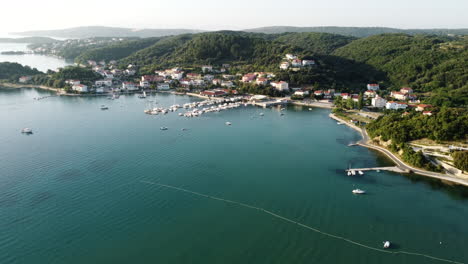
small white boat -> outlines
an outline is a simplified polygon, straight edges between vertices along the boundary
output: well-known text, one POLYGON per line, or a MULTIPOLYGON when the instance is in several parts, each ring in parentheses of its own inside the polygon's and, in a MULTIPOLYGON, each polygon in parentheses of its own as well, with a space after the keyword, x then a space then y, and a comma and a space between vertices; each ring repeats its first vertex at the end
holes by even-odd
POLYGON ((391 246, 391 245, 390 241, 384 241, 386 242, 382 242, 384 243, 383 248, 386 249, 390 248, 391 246))
POLYGON ((359 175, 364 175, 364 172, 360 170, 358 171, 359 175))
POLYGON ((21 133, 28 134, 32 134, 33 133, 31 128, 23 128, 21 131, 21 133))
POLYGON ((107 106, 103 105, 101 105, 100 109, 103 110, 108 110, 109 108, 107 106))
POLYGON ((231 125, 231 122, 226 122, 225 124, 229 126, 231 125))
POLYGON ((380 170, 379 169, 375 170, 379 173, 380 173, 380 170))
POLYGON ((341 122, 337 122, 338 125, 342 125, 342 123, 341 122))
POLYGON ((183 116, 183 113, 180 113, 177 115, 182 116, 183 116))
POLYGON ((357 174, 356 173, 354 170, 351 170, 351 173, 353 176, 357 174))
POLYGON ((353 175, 352 174, 351 171, 348 171, 347 174, 349 176, 353 175))
POLYGON ((310 111, 312 111, 312 108, 307 109, 310 111))
POLYGON ((264 116, 264 113, 260 113, 260 116, 264 116))
POLYGON ((354 194, 364 194, 367 193, 363 190, 359 189, 355 189, 351 192, 354 194))
POLYGON ((185 128, 180 129, 183 131, 184 131, 188 130, 185 128))
POLYGON ((160 130, 168 130, 168 128, 166 127, 161 127, 160 130))

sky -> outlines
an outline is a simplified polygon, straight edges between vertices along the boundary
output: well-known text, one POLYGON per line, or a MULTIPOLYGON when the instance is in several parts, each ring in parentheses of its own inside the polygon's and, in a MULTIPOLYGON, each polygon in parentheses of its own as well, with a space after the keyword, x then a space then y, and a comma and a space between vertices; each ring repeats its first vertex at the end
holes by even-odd
POLYGON ((402 28, 468 28, 468 0, 313 0, 233 0, 229 1, 213 0, 111 0, 2 0, 0 4, 0 32, 12 32, 32 30, 58 29, 81 26, 110 26, 136 28, 183 28, 209 30, 218 30, 225 29, 236 30, 267 26, 380 26, 402 28))

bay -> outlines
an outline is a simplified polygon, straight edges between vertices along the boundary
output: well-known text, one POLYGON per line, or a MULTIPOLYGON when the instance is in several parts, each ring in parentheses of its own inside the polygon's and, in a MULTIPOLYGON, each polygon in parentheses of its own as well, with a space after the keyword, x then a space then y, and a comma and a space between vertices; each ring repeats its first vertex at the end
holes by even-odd
MULTIPOLYGON (((142 113, 149 103, 132 95, 109 101, 104 97, 52 97, 37 101, 32 98, 51 95, 47 90, 26 89, 0 89, 0 255, 1 263, 351 263, 444 263, 419 256, 395 255, 375 251, 332 238, 257 210, 153 184, 160 183, 261 208, 325 232, 334 234, 380 249, 384 240, 392 240, 398 250, 421 253, 462 262, 468 262, 468 253, 465 249, 468 236, 468 197, 466 189, 446 185, 418 176, 408 176, 387 172, 369 172, 362 176, 349 177, 343 172, 348 166, 359 167, 387 166, 392 163, 379 154, 364 148, 346 146, 360 138, 356 132, 328 118, 329 110, 289 107, 281 116, 279 110, 247 107, 206 114, 198 118, 187 119, 172 113, 166 115, 150 116, 142 113), (367 190, 369 195, 355 196, 350 192, 356 188, 367 190), (35 133, 29 136, 18 133, 23 127, 31 127, 35 133), (98 108, 104 104, 110 107, 107 112, 98 108), (163 126, 169 127, 165 132, 159 129, 163 126)), ((167 94, 160 94, 147 98, 160 107, 200 100, 192 97, 167 94)))

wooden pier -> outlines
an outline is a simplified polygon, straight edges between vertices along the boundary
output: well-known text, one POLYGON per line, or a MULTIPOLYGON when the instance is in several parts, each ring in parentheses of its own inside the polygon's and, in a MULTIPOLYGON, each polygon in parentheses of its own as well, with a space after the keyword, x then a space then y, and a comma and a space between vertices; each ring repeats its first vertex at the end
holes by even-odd
POLYGON ((408 173, 408 171, 402 169, 397 166, 394 166, 390 167, 383 167, 365 168, 352 168, 345 170, 346 172, 351 171, 386 171, 390 171, 400 173, 408 173))

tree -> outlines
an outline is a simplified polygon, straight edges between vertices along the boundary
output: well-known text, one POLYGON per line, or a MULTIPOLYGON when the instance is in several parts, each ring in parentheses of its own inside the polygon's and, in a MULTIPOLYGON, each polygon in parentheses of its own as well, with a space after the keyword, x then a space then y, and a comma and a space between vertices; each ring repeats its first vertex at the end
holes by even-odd
POLYGON ((452 156, 454 160, 454 166, 459 169, 463 171, 468 171, 468 151, 456 151, 452 153, 452 156))
POLYGON ((362 92, 360 93, 359 94, 357 105, 358 110, 359 109, 362 109, 364 105, 363 96, 362 92))

